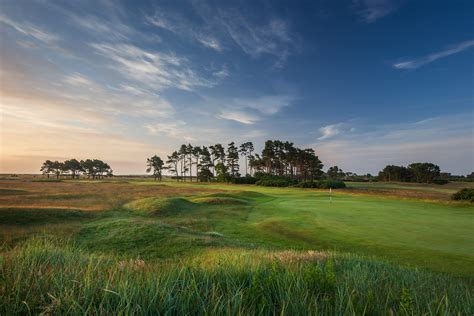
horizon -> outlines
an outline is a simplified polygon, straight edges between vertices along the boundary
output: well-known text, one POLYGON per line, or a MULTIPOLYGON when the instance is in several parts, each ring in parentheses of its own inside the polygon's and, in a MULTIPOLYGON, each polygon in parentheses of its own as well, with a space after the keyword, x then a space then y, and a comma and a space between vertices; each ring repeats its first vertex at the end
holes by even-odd
POLYGON ((146 159, 156 154, 164 159, 182 144, 204 145, 253 142, 258 153, 267 139, 289 141, 302 148, 313 148, 324 165, 324 170, 336 165, 348 172, 375 175, 387 165, 406 165, 416 162, 431 162, 440 166, 441 171, 465 176, 474 170, 474 36, 471 31, 474 7, 470 1, 451 3, 386 0, 370 1, 363 0, 300 2, 237 1, 125 2, 103 0, 77 3, 30 1, 4 2, 0 4, 0 67, 1 141, 0 174, 39 174, 42 162, 47 159, 54 160, 97 158, 108 162, 116 175, 145 175, 146 159))

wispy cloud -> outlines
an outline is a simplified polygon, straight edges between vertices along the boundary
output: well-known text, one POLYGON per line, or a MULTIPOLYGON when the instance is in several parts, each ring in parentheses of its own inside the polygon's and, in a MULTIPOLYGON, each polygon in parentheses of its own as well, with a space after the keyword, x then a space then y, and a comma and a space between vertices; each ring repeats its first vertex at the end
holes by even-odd
POLYGON ((236 45, 246 54, 255 58, 265 55, 272 55, 277 58, 275 66, 280 67, 283 65, 293 48, 294 36, 290 31, 289 23, 286 20, 274 17, 256 22, 252 20, 238 9, 227 8, 227 9, 222 8, 216 9, 203 4, 193 6, 202 19, 200 23, 191 20, 180 14, 160 9, 156 11, 154 15, 146 17, 146 21, 155 26, 196 41, 202 45, 220 52, 232 45, 236 45))
POLYGON ((220 11, 216 18, 219 24, 222 25, 234 42, 247 54, 253 57, 258 57, 265 54, 272 55, 278 58, 275 65, 279 67, 283 65, 290 53, 290 49, 292 42, 292 37, 290 34, 289 25, 285 20, 274 18, 267 22, 256 24, 251 22, 237 10, 231 10, 227 11, 220 11))
POLYGON ((11 27, 22 34, 33 38, 39 41, 43 42, 47 44, 51 44, 59 40, 59 38, 56 34, 46 31, 39 27, 30 23, 22 22, 15 21, 5 16, 0 14, 0 22, 1 22, 11 27))
POLYGON ((388 15, 397 9, 397 3, 393 0, 353 0, 353 4, 360 19, 362 21, 365 23, 372 23, 388 15))
POLYGON ((396 63, 395 62, 392 66, 397 69, 415 69, 428 64, 437 60, 443 58, 459 53, 474 46, 474 40, 469 40, 463 42, 444 50, 430 54, 426 56, 419 58, 396 63))
POLYGON ((150 135, 158 135, 163 134, 173 138, 188 141, 192 141, 196 139, 188 135, 185 130, 186 124, 183 120, 176 120, 172 122, 163 122, 151 124, 146 124, 145 127, 150 135))
POLYGON ((234 99, 234 104, 239 107, 244 108, 248 108, 256 110, 261 113, 267 115, 272 115, 277 113, 287 106, 291 105, 295 98, 290 95, 269 95, 255 98, 251 98, 243 99, 242 98, 234 99))
POLYGON ((184 36, 193 40, 201 44, 202 46, 213 49, 219 52, 223 50, 222 44, 220 42, 216 37, 210 34, 206 27, 202 26, 200 27, 195 25, 183 16, 179 14, 168 12, 165 14, 163 10, 157 10, 153 16, 146 16, 145 20, 149 23, 155 26, 181 36, 184 36))
POLYGON ((189 65, 188 61, 184 58, 178 57, 174 55, 148 51, 133 45, 121 43, 120 44, 98 43, 90 44, 98 53, 108 60, 113 62, 110 67, 119 72, 128 79, 138 82, 155 90, 162 90, 166 88, 175 88, 188 91, 191 91, 199 87, 212 87, 217 83, 204 78, 198 75, 189 65))
POLYGON ((290 95, 270 95, 253 98, 238 98, 227 100, 223 100, 216 103, 221 107, 223 102, 225 105, 224 109, 220 111, 217 117, 238 122, 244 124, 253 124, 269 116, 274 115, 279 112, 285 107, 290 105, 294 101, 294 97, 290 95))
POLYGON ((223 110, 216 116, 219 118, 238 122, 243 124, 247 124, 248 125, 256 123, 259 119, 259 117, 246 112, 235 110, 223 110))

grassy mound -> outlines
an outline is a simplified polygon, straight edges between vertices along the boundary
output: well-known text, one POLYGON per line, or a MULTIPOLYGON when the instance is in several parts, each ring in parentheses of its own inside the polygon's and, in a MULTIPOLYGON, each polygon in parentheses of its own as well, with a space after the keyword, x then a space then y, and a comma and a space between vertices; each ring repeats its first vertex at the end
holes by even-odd
POLYGON ((145 213, 157 215, 168 215, 185 211, 189 211, 195 208, 196 204, 184 198, 147 198, 130 202, 125 205, 126 208, 131 210, 140 212, 145 213))
POLYGON ((242 199, 235 198, 229 197, 223 197, 207 196, 203 196, 205 197, 201 197, 193 198, 192 201, 196 203, 203 204, 212 204, 216 205, 227 204, 249 204, 249 201, 242 199))
POLYGON ((184 315, 211 314, 215 315, 232 314, 252 314, 308 315, 319 314, 424 315, 457 314, 472 315, 474 311, 472 284, 439 275, 401 268, 389 264, 362 259, 355 256, 308 252, 287 252, 239 250, 229 251, 214 251, 191 259, 178 262, 157 262, 140 259, 119 259, 115 257, 93 255, 69 243, 36 239, 5 254, 0 264, 0 287, 3 291, 0 297, 0 314, 111 314, 184 315))

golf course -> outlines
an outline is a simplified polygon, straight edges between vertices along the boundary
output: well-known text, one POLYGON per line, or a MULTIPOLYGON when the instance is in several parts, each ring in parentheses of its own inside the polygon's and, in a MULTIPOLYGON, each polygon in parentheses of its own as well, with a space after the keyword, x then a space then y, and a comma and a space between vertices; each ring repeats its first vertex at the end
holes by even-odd
POLYGON ((272 314, 276 313, 301 314, 314 313, 357 314, 472 314, 474 309, 474 208, 470 202, 450 201, 450 195, 461 187, 472 187, 472 183, 451 183, 444 186, 396 183, 348 183, 345 189, 272 188, 250 185, 164 181, 160 182, 142 178, 116 178, 104 180, 51 180, 35 177, 3 178, 0 182, 0 240, 2 244, 0 266, 0 314, 32 313, 75 314, 91 313, 198 314, 272 314))

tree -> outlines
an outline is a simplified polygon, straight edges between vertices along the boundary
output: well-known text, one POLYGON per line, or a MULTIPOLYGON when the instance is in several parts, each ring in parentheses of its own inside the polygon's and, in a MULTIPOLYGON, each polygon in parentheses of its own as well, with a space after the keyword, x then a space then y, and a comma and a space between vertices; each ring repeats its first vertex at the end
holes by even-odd
POLYGON ((214 171, 214 175, 216 172, 215 168, 217 160, 218 161, 224 164, 225 160, 225 151, 224 147, 220 144, 216 144, 210 147, 209 146, 212 157, 212 163, 214 171))
POLYGON ((344 176, 345 175, 342 169, 341 169, 337 166, 332 166, 334 167, 330 167, 327 172, 327 175, 329 179, 338 180, 342 179, 344 176))
POLYGON ((109 165, 101 160, 97 159, 94 159, 93 162, 93 167, 95 171, 95 173, 98 177, 100 179, 104 177, 105 176, 112 176, 113 171, 109 165))
POLYGON ((81 167, 87 175, 89 179, 90 178, 95 179, 96 175, 96 171, 94 162, 90 159, 86 159, 85 161, 81 160, 80 165, 81 163, 81 167))
POLYGON ((230 178, 230 176, 228 172, 228 168, 223 162, 219 162, 215 165, 216 179, 219 182, 228 182, 230 178))
POLYGON ((213 166, 213 164, 211 156, 209 149, 205 146, 204 145, 200 151, 200 160, 198 164, 198 170, 199 168, 198 177, 199 181, 207 182, 211 180, 212 179, 214 175, 210 170, 213 166))
POLYGON ((51 165, 52 171, 56 176, 56 177, 58 180, 60 176, 64 171, 64 163, 57 161, 53 161, 51 165))
POLYGON ((167 168, 168 170, 176 175, 176 179, 178 182, 179 178, 179 175, 178 166, 180 158, 180 154, 176 151, 174 151, 171 155, 167 156, 168 160, 165 162, 168 164, 167 168))
POLYGON ((387 181, 389 182, 394 181, 409 182, 412 180, 413 176, 412 171, 407 168, 403 166, 389 165, 387 165, 383 170, 379 172, 378 178, 383 181, 387 181))
POLYGON ((71 178, 74 179, 77 177, 79 177, 79 173, 84 171, 84 170, 80 162, 76 159, 69 159, 71 160, 66 160, 64 163, 64 169, 71 172, 71 178))
POLYGON ((227 163, 227 167, 229 174, 232 178, 238 177, 240 176, 239 171, 239 152, 237 147, 236 147, 234 142, 232 142, 228 144, 226 161, 227 163))
POLYGON ((48 179, 50 176, 50 174, 54 173, 53 164, 54 163, 50 160, 46 160, 42 165, 40 169, 40 170, 43 174, 47 175, 48 179))
POLYGON ((199 168, 201 152, 202 151, 201 147, 197 146, 196 146, 192 148, 191 153, 195 160, 192 164, 194 164, 196 167, 196 176, 198 182, 199 180, 199 168))
POLYGON ((253 150, 254 152, 254 147, 252 142, 246 142, 240 145, 240 152, 245 158, 245 175, 249 175, 248 168, 248 159, 252 154, 253 150))
POLYGON ((153 171, 154 179, 156 181, 157 177, 161 182, 162 178, 162 172, 164 164, 163 160, 159 157, 159 156, 155 155, 150 158, 147 158, 147 167, 146 172, 148 173, 152 171, 153 171))
POLYGON ((435 178, 439 177, 440 173, 440 167, 432 163, 424 162, 426 163, 413 163, 408 166, 408 170, 410 170, 413 175, 414 179, 415 182, 422 183, 432 183, 435 178))
POLYGON ((180 159, 181 178, 183 180, 185 180, 185 177, 188 170, 187 163, 188 147, 184 144, 182 144, 179 151, 180 159))

